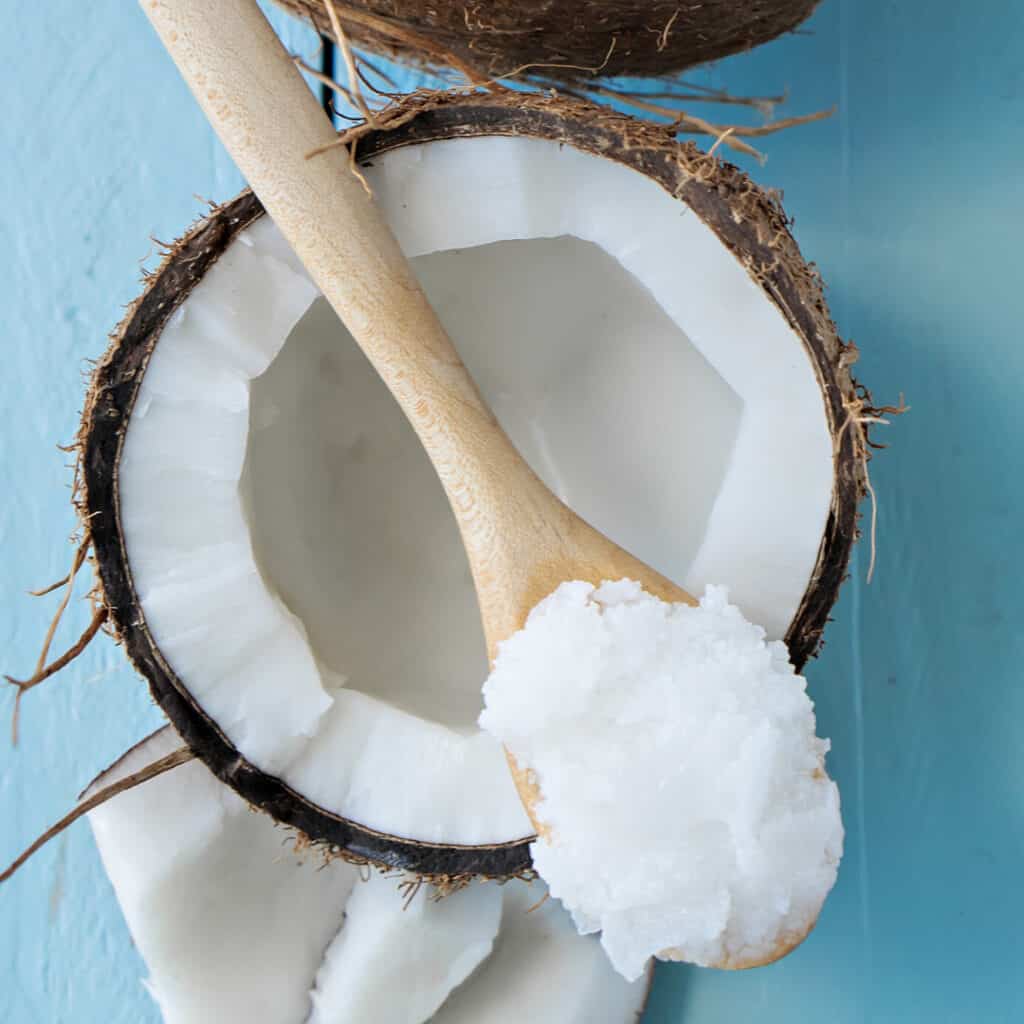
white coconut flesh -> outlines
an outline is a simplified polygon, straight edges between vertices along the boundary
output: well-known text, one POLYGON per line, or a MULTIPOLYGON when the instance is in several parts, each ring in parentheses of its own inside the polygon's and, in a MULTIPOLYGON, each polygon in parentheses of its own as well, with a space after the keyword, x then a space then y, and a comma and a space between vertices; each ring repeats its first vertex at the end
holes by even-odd
MULTIPOLYGON (((646 995, 647 979, 630 985, 613 972, 596 941, 576 935, 566 913, 551 901, 527 914, 544 889, 522 883, 473 885, 435 903, 426 885, 407 903, 396 890, 402 878, 374 874, 364 882, 358 869, 338 859, 322 866, 316 854, 297 855, 286 834, 265 815, 254 813, 199 762, 191 762, 114 798, 88 815, 103 859, 134 940, 149 970, 147 985, 167 1024, 367 1024, 463 1024, 510 1024, 526 1019, 542 1024, 628 1023, 634 1021, 646 995)), ((167 727, 136 748, 92 784, 90 793, 145 766, 181 743, 167 727)))
MULTIPOLYGON (((246 758, 325 810, 391 835, 454 845, 506 842, 531 834, 497 743, 476 727, 487 664, 471 578, 451 511, 411 428, 267 217, 239 235, 166 326, 148 365, 127 430, 119 471, 120 514, 130 570, 150 634, 178 678, 246 758)), ((604 533, 692 592, 722 581, 746 616, 780 639, 798 608, 817 559, 833 487, 833 460, 822 395, 801 340, 734 257, 690 209, 634 170, 553 142, 519 137, 437 141, 376 156, 367 173, 375 196, 469 368, 519 450, 557 495, 604 533)))

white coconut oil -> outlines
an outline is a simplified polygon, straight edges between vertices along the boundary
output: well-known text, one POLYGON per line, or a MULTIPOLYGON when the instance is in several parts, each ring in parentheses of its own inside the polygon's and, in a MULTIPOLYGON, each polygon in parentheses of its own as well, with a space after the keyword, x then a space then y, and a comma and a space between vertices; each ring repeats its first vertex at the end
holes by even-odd
POLYGON ((720 588, 709 587, 699 607, 661 602, 630 580, 593 585, 566 582, 533 610, 524 628, 502 644, 485 688, 486 707, 480 721, 531 773, 540 795, 531 810, 542 836, 531 848, 536 869, 572 914, 581 933, 597 932, 615 968, 629 980, 639 977, 652 954, 708 966, 746 967, 776 959, 799 943, 811 928, 835 879, 843 841, 838 790, 823 769, 828 742, 816 738, 814 708, 782 642, 766 643, 763 629, 748 622, 720 588))

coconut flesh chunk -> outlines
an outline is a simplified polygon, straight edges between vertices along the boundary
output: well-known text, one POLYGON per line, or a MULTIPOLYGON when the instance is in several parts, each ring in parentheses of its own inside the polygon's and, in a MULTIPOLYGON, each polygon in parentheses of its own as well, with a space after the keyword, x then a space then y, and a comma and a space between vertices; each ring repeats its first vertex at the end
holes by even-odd
MULTIPOLYGON (((359 870, 340 859, 321 865, 315 853, 300 855, 268 816, 254 813, 199 762, 191 762, 120 795, 88 814, 101 855, 135 942, 150 972, 147 985, 167 1024, 367 1024, 418 1024, 430 1020, 445 1024, 513 1024, 527 1005, 536 1024, 632 1023, 644 1003, 648 978, 630 985, 612 971, 596 941, 576 935, 564 911, 551 902, 527 914, 544 889, 522 883, 473 885, 435 903, 425 885, 407 905, 396 891, 402 877, 375 875, 362 882, 359 870)), ((174 749, 181 742, 168 726, 138 745, 94 782, 84 796, 141 768, 174 749)))
MULTIPOLYGON (((299 1024, 309 1015, 312 980, 324 950, 338 929, 358 872, 342 861, 317 871, 315 863, 302 867, 281 831, 266 816, 253 814, 235 793, 220 783, 200 762, 190 762, 119 796, 88 814, 106 868, 134 941, 149 969, 147 986, 168 1024, 214 1021, 299 1024)), ((168 726, 142 743, 97 779, 87 794, 138 770, 181 744, 168 726)))
MULTIPOLYGON (((117 477, 124 550, 149 639, 193 699, 246 760, 322 810, 380 833, 438 844, 506 844, 532 834, 507 771, 500 745, 476 726, 487 663, 468 565, 443 493, 410 427, 265 216, 240 233, 164 327, 142 378, 123 443, 117 477)), ((815 368, 795 330, 708 226, 654 181, 626 166, 547 139, 491 137, 435 141, 377 154, 366 171, 375 196, 469 368, 517 447, 551 488, 597 528, 693 593, 710 581, 727 581, 733 601, 774 640, 786 634, 815 570, 833 492, 833 447, 815 368)))
POLYGON ((593 585, 581 581, 564 583, 531 612, 525 627, 502 644, 485 688, 486 707, 480 721, 528 769, 539 794, 531 809, 542 833, 531 849, 534 865, 584 934, 598 932, 614 967, 627 978, 639 978, 652 956, 720 967, 750 967, 779 959, 808 934, 835 879, 843 841, 838 789, 823 770, 828 742, 816 738, 814 709, 782 643, 765 643, 763 629, 745 620, 723 588, 709 586, 698 607, 661 602, 630 580, 593 585))
POLYGON ((366 1020, 381 1024, 410 1024, 430 1019, 452 991, 468 977, 491 953, 502 915, 502 894, 498 885, 473 885, 440 902, 432 902, 426 889, 417 893, 407 906, 396 893, 396 880, 374 875, 367 883, 356 886, 347 904, 345 923, 328 948, 317 976, 309 1024, 360 1024, 366 1020))

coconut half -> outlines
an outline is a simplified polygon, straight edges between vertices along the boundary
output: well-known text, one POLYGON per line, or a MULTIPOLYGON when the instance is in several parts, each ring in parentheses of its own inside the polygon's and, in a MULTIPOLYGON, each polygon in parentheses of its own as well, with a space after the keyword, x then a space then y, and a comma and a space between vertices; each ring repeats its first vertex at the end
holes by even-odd
MULTIPOLYGON (((375 874, 364 880, 358 868, 338 859, 323 865, 314 853, 298 854, 287 836, 265 815, 257 814, 195 760, 112 799, 89 814, 97 844, 133 938, 149 970, 147 985, 167 1024, 368 1024, 510 1024, 526 1019, 537 1024, 634 1024, 644 1003, 650 975, 630 985, 613 972, 596 941, 576 935, 568 915, 551 901, 531 911, 545 891, 539 884, 471 885, 437 902, 423 885, 404 901, 398 890, 403 878, 375 874)), ((93 782, 84 798, 171 752, 181 741, 168 726, 139 744, 93 782)))
MULTIPOLYGON (((344 30, 356 43, 372 51, 421 64, 439 65, 454 57, 487 79, 530 66, 553 80, 592 79, 596 71, 606 76, 662 76, 749 49, 796 28, 810 15, 820 0, 708 0, 684 5, 672 0, 541 0, 468 5, 460 0, 334 0, 333 6, 344 30)), ((322 35, 334 36, 325 0, 276 0, 283 8, 310 22, 322 35)))
MULTIPOLYGON (((112 625, 161 706, 197 755, 246 800, 345 855, 437 878, 527 872, 531 832, 497 743, 475 726, 488 665, 468 565, 444 494, 410 427, 251 193, 245 193, 196 224, 168 255, 114 336, 86 402, 81 435, 82 504, 112 625)), ((358 149, 377 200, 474 377, 518 448, 551 488, 594 526, 693 593, 722 581, 746 616, 786 642, 798 669, 816 648, 848 562, 864 480, 858 432, 842 429, 857 393, 816 276, 802 259, 778 203, 734 168, 675 140, 670 130, 564 100, 512 94, 413 100, 394 117, 395 128, 362 136, 358 149)))

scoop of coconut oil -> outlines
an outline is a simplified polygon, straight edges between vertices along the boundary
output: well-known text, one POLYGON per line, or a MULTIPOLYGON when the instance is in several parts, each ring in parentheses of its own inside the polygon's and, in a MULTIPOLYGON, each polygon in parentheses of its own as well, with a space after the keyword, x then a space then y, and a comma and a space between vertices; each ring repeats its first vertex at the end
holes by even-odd
POLYGON ((743 967, 771 961, 800 942, 812 926, 835 879, 843 841, 838 789, 823 771, 828 741, 817 738, 813 706, 782 642, 771 642, 730 603, 725 588, 709 587, 698 607, 668 604, 644 592, 638 584, 625 580, 594 586, 581 582, 565 583, 532 611, 524 628, 502 645, 484 690, 486 707, 479 721, 535 774, 541 797, 532 810, 543 834, 532 846, 535 867, 584 933, 597 932, 614 967, 628 979, 638 978, 651 955, 709 966, 743 967))

